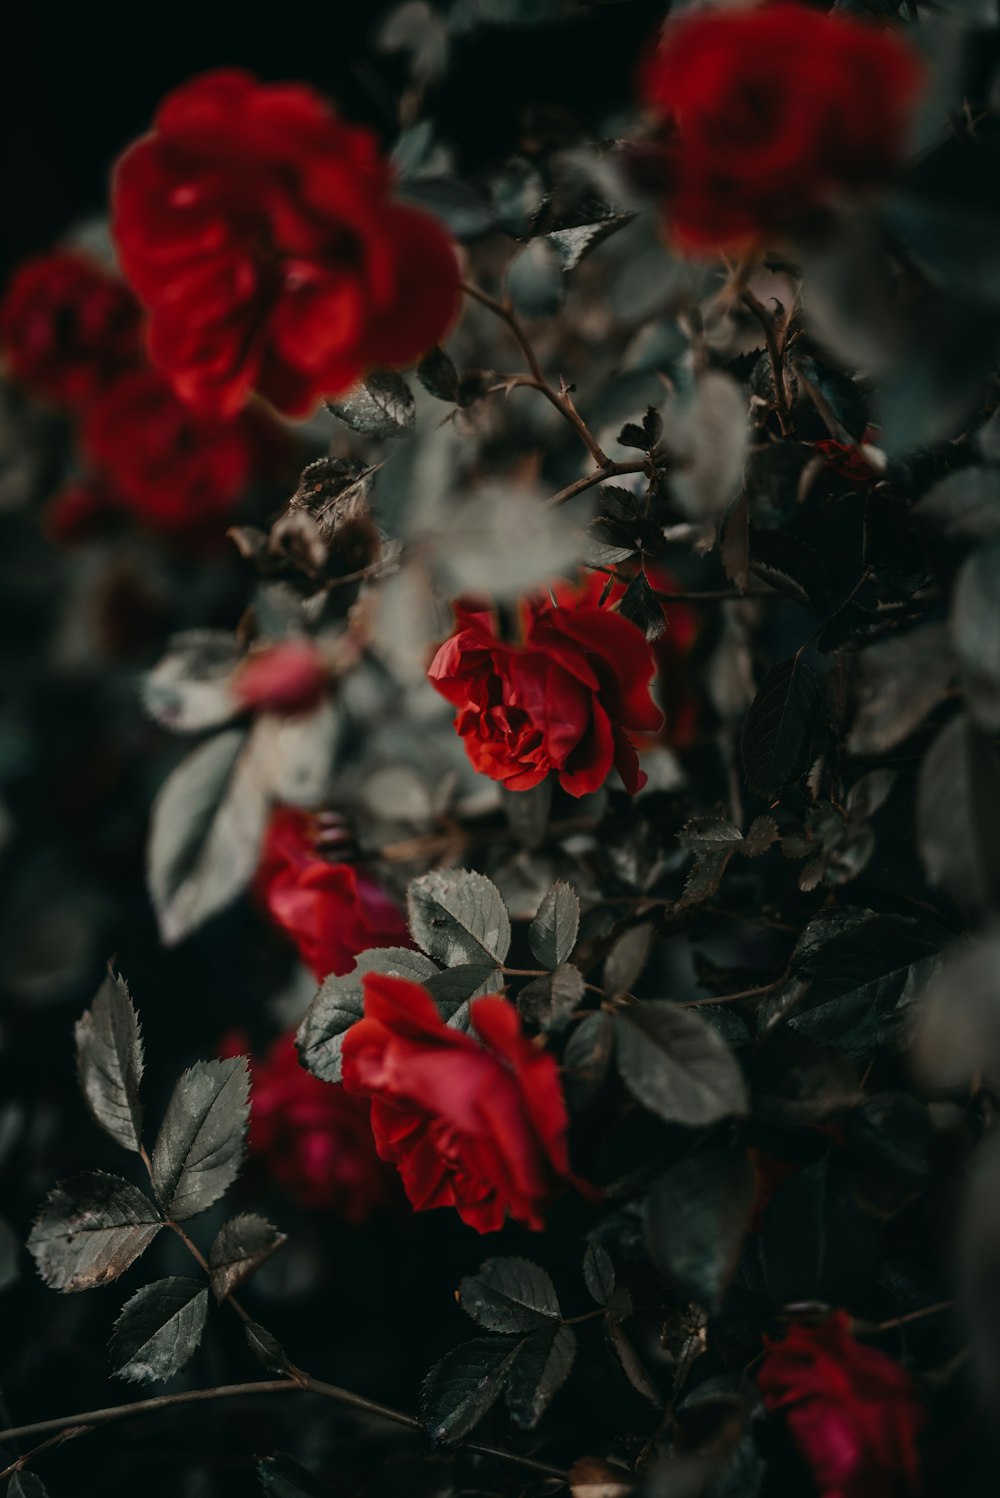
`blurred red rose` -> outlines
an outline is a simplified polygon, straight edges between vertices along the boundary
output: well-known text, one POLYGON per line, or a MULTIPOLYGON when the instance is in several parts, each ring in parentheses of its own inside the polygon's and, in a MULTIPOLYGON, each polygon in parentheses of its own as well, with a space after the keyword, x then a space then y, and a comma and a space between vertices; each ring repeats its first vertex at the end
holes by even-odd
POLYGON ((659 47, 642 69, 641 86, 645 101, 662 116, 668 128, 663 167, 669 225, 677 245, 693 251, 749 245, 845 190, 862 191, 886 179, 899 161, 924 70, 912 49, 896 35, 875 26, 793 4, 779 3, 758 8, 698 10, 666 24, 659 47))
POLYGON ((317 706, 326 691, 329 676, 320 651, 309 639, 292 639, 252 654, 239 666, 233 681, 233 692, 241 707, 250 710, 265 710, 288 715, 305 712, 317 706))
POLYGON ((59 405, 76 406, 89 401, 113 379, 141 358, 141 311, 128 286, 93 257, 73 250, 60 250, 28 260, 14 273, 0 306, 0 346, 9 374, 39 396, 59 405))
POLYGON ((140 369, 118 380, 97 399, 85 413, 82 431, 83 448, 98 474, 109 483, 122 506, 154 529, 185 530, 231 514, 251 476, 256 441, 249 417, 229 422, 194 412, 177 397, 166 378, 151 369, 140 369))
POLYGON ((427 991, 416 983, 379 974, 364 976, 365 1016, 345 1034, 342 1056, 344 1087, 372 1099, 372 1127, 380 1156, 397 1165, 408 1197, 415 1210, 454 1205, 463 1221, 483 1233, 501 1228, 507 1216, 537 1230, 543 1226, 542 1210, 558 1178, 571 1178, 566 1141, 568 1122, 555 1059, 525 1038, 516 1008, 501 997, 480 998, 471 1004, 473 1034, 446 1027, 427 991))
POLYGON ((921 1480, 915 1441, 926 1414, 910 1375, 882 1352, 862 1345, 851 1336, 849 1315, 840 1310, 814 1326, 795 1322, 781 1340, 765 1338, 766 1353, 757 1377, 767 1410, 783 1415, 795 1441, 812 1470, 822 1498, 898 1498, 918 1492, 921 1480))
MULTIPOLYGON (((881 476, 873 467, 858 446, 841 443, 833 439, 824 439, 814 443, 814 448, 823 456, 825 468, 857 485, 874 484, 881 476)), ((869 428, 861 441, 866 444, 875 443, 878 434, 869 428)))
POLYGON ((43 530, 48 539, 59 545, 72 546, 82 544, 104 534, 114 522, 118 509, 114 494, 104 485, 91 477, 83 477, 66 483, 46 504, 42 517, 43 530))
MULTIPOLYGON (((392 1201, 395 1184, 376 1152, 367 1102, 311 1075, 299 1063, 292 1034, 276 1040, 264 1057, 251 1060, 251 1116, 248 1146, 250 1155, 289 1197, 303 1207, 331 1211, 353 1225, 361 1225, 376 1209, 392 1201)), ((219 1049, 222 1056, 244 1054, 248 1048, 246 1036, 238 1032, 227 1035, 219 1049)))
POLYGON ((408 364, 439 339, 456 314, 458 266, 451 240, 436 219, 392 199, 392 173, 369 130, 344 123, 318 94, 299 84, 263 84, 236 68, 201 75, 170 93, 158 109, 154 130, 131 147, 117 165, 113 186, 113 228, 126 276, 151 312, 150 343, 153 360, 169 377, 183 400, 231 417, 255 390, 288 414, 306 414, 321 396, 343 393, 371 366, 408 364))
POLYGON ((316 820, 308 813, 283 806, 272 813, 254 885, 254 892, 271 917, 295 943, 302 959, 318 979, 350 972, 358 953, 374 947, 412 944, 401 912, 370 876, 348 863, 333 863, 316 851, 316 820))
POLYGON ((658 730, 663 718, 649 694, 655 667, 652 652, 640 629, 616 613, 584 604, 567 608, 532 603, 525 611, 526 625, 523 644, 508 644, 497 637, 494 619, 488 612, 462 608, 458 612, 459 629, 437 652, 427 673, 437 690, 459 709, 454 723, 475 768, 514 791, 532 788, 554 770, 563 789, 577 797, 598 790, 614 765, 631 794, 645 783, 629 733, 658 730))

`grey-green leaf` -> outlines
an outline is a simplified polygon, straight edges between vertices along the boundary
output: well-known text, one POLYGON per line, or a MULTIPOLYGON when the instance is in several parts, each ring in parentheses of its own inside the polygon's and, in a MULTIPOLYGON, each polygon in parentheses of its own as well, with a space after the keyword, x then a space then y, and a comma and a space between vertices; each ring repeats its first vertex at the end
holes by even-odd
POLYGON ((278 1373, 285 1373, 289 1366, 288 1356, 278 1339, 266 1328, 249 1318, 243 1323, 248 1346, 255 1357, 265 1368, 278 1373))
POLYGON ((502 1337, 486 1337, 468 1342, 454 1349, 431 1368, 424 1382, 421 1398, 421 1418, 433 1445, 456 1442, 469 1433, 495 1402, 504 1387, 507 1372, 517 1351, 517 1345, 502 1337))
POLYGON ((616 939, 604 963, 603 984, 609 994, 618 995, 629 991, 645 969, 652 949, 655 933, 653 925, 647 922, 629 928, 616 939))
POLYGON ((745 1114, 749 1102, 741 1069, 726 1043, 696 1011, 668 1002, 632 1003, 617 1012, 615 1019, 618 1065, 626 1085, 639 1102, 666 1121, 700 1128, 729 1116, 745 1114))
POLYGON ((131 1382, 153 1382, 169 1378, 186 1364, 199 1345, 204 1330, 208 1307, 208 1291, 202 1282, 182 1277, 169 1277, 145 1286, 127 1301, 116 1322, 110 1345, 110 1354, 115 1375, 131 1382))
POLYGON ((141 1145, 142 1117, 139 1091, 143 1068, 143 1049, 139 1023, 125 980, 109 971, 89 1010, 78 1020, 75 1030, 79 1079, 84 1096, 94 1119, 117 1143, 137 1152, 141 1145))
POLYGON ((536 1331, 522 1342, 507 1372, 506 1402, 514 1424, 522 1429, 532 1429, 538 1422, 554 1395, 567 1379, 572 1368, 577 1348, 577 1337, 570 1327, 556 1323, 536 1331))
POLYGON ((246 1056, 197 1062, 180 1077, 168 1106, 152 1156, 152 1181, 164 1210, 180 1221, 189 1218, 217 1201, 234 1181, 242 1163, 249 1112, 249 1076, 246 1056))
POLYGON ((261 1216, 254 1213, 244 1213, 236 1216, 223 1224, 216 1236, 209 1254, 210 1280, 213 1292, 220 1301, 237 1289, 286 1241, 286 1237, 261 1216))
POLYGON ((36 1474, 29 1471, 22 1471, 13 1473, 8 1484, 6 1498, 49 1498, 48 1491, 41 1478, 36 1474))
POLYGON ((568 961, 576 942, 580 916, 580 901, 575 891, 565 882, 557 881, 544 897, 529 928, 528 937, 532 952, 544 966, 553 969, 568 961))
POLYGON ((962 909, 978 913, 997 909, 1000 904, 1000 843, 994 833, 1000 813, 1000 761, 989 740, 961 713, 950 721, 934 739, 921 767, 917 793, 917 841, 930 880, 944 888, 962 909))
POLYGON ((162 1217, 153 1203, 131 1183, 104 1173, 87 1173, 58 1184, 50 1194, 39 1213, 27 1242, 43 1281, 52 1288, 66 1292, 87 1290, 114 1280, 140 1256, 162 1226, 162 1217))
POLYGON ((403 378, 394 371, 386 369, 373 370, 344 400, 327 402, 327 406, 333 415, 357 432, 376 438, 399 437, 413 429, 415 418, 415 406, 412 393, 403 378))
POLYGON ((952 606, 951 629, 955 649, 962 672, 965 697, 970 713, 987 731, 996 732, 1000 727, 1000 540, 995 540, 975 551, 966 559, 958 575, 952 606))
POLYGON ((359 954, 351 974, 327 977, 298 1028, 296 1039, 299 1056, 305 1068, 324 1081, 335 1083, 341 1081, 341 1055, 344 1035, 363 1014, 364 1002, 362 979, 366 973, 376 972, 424 984, 438 972, 437 966, 422 954, 406 948, 387 947, 373 949, 359 954))
POLYGON ((320 1481, 308 1470, 288 1456, 280 1453, 257 1461, 257 1473, 261 1488, 271 1498, 331 1498, 331 1490, 328 1485, 320 1481))
POLYGON ((474 1275, 463 1278, 459 1290, 459 1298, 464 1310, 485 1329, 506 1334, 531 1332, 560 1316, 560 1308, 550 1276, 536 1264, 518 1257, 502 1257, 485 1261, 474 1275))
POLYGON ((606 1249, 597 1240, 589 1240, 585 1250, 583 1264, 583 1275, 588 1291, 593 1299, 600 1305, 607 1305, 614 1293, 616 1285, 616 1278, 613 1263, 606 1249))
POLYGON ((510 947, 511 931, 509 916, 499 891, 485 875, 469 870, 431 871, 410 883, 407 896, 411 934, 427 955, 448 967, 492 959, 496 965, 502 964, 510 947))
POLYGON ((754 1198, 754 1174, 745 1152, 729 1149, 719 1149, 690 1156, 675 1164, 654 1186, 645 1205, 646 1243, 652 1262, 664 1277, 713 1312, 719 1309, 725 1289, 737 1264, 754 1198))

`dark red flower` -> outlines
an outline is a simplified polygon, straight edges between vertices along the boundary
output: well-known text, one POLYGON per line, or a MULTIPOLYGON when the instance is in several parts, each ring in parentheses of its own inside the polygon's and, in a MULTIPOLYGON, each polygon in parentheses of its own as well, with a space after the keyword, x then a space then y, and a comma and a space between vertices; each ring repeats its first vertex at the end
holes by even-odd
POLYGON ((537 1230, 543 1226, 542 1210, 558 1178, 571 1178, 567 1147, 567 1115, 555 1060, 524 1037, 516 1008, 501 997, 480 998, 471 1005, 473 1034, 446 1027, 428 993, 419 984, 377 973, 364 976, 365 1016, 346 1033, 342 1051, 344 1087, 372 1099, 372 1128, 380 1157, 397 1165, 407 1196, 416 1210, 453 1205, 466 1223, 483 1233, 501 1228, 507 1216, 537 1230))
MULTIPOLYGON (((833 473, 857 485, 865 485, 874 483, 879 479, 880 475, 866 458, 860 447, 845 444, 832 439, 824 439, 814 443, 814 448, 824 457, 824 466, 833 473)), ((875 441, 876 433, 866 432, 862 442, 869 443, 875 441)))
POLYGON ((459 630, 438 649, 428 673, 437 690, 459 709, 454 723, 475 768, 513 790, 529 789, 554 771, 562 787, 576 797, 598 790, 614 766, 631 794, 645 783, 629 733, 657 730, 663 719, 648 690, 655 669, 652 652, 641 631, 633 623, 606 609, 585 605, 564 608, 534 603, 525 610, 526 626, 523 644, 509 644, 497 637, 494 618, 486 611, 458 610, 459 630))
POLYGON ((321 396, 345 392, 369 367, 410 363, 441 337, 456 314, 458 269, 454 248, 441 225, 422 211, 392 200, 392 169, 380 156, 372 132, 343 122, 319 95, 301 84, 262 84, 241 70, 225 69, 199 76, 168 95, 157 113, 154 130, 131 147, 117 165, 113 186, 113 228, 126 276, 151 312, 150 344, 153 360, 169 376, 183 400, 231 417, 255 390, 288 414, 305 414, 321 396))
POLYGON ((68 249, 42 255, 25 262, 13 275, 0 306, 0 345, 9 373, 36 394, 59 405, 76 406, 89 401, 114 378, 141 358, 140 308, 127 285, 90 255, 68 249))
POLYGON ((373 879, 352 864, 331 862, 316 850, 316 818, 295 808, 282 807, 272 814, 254 885, 255 895, 295 944, 302 959, 318 979, 350 971, 359 952, 378 946, 412 945, 401 912, 373 879))
MULTIPOLYGON (((353 1225, 359 1225, 394 1197, 394 1182, 376 1153, 367 1101, 310 1075, 299 1063, 292 1034, 277 1039, 263 1057, 251 1060, 251 1116, 248 1146, 250 1155, 289 1197, 303 1207, 331 1211, 353 1225)), ((237 1033, 227 1036, 219 1049, 222 1056, 242 1054, 247 1050, 246 1037, 237 1033)))
POLYGON ((69 482, 50 499, 44 509, 42 520, 45 535, 56 544, 70 546, 82 544, 104 534, 114 521, 118 507, 115 496, 102 484, 89 476, 69 482))
POLYGON ((182 530, 230 515, 250 478, 255 439, 248 416, 231 422, 196 413, 179 399, 166 379, 153 369, 141 369, 120 379, 101 395, 86 411, 82 431, 84 451, 100 476, 109 483, 123 508, 154 529, 182 530))
POLYGON ((318 705, 328 687, 329 675, 320 652, 310 640, 302 638, 286 641, 249 655, 236 672, 233 682, 234 695, 242 708, 250 710, 265 710, 288 715, 305 712, 318 705))
POLYGON ((795 1441, 812 1470, 822 1498, 899 1498, 918 1492, 921 1480, 915 1440, 926 1415, 910 1374, 882 1352, 859 1343, 850 1335, 850 1317, 840 1310, 814 1326, 795 1322, 781 1340, 765 1339, 766 1352, 757 1377, 767 1410, 783 1415, 795 1441))
POLYGON ((860 192, 884 181, 899 162, 923 70, 913 50, 898 36, 875 26, 794 4, 782 3, 758 7, 696 10, 666 24, 660 46, 643 67, 641 85, 646 102, 664 118, 668 132, 662 166, 668 219, 673 238, 683 248, 699 250, 750 245, 844 191, 860 192))

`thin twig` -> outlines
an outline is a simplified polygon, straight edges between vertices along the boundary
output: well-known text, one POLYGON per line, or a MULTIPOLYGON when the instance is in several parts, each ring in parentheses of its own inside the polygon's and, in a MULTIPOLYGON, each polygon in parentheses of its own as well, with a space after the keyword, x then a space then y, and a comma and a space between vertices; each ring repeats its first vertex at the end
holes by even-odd
POLYGON ((649 473, 649 459, 608 462, 600 470, 575 481, 549 498, 547 502, 548 506, 556 506, 566 502, 594 486, 603 482, 612 477, 638 473, 649 473))
POLYGON ((775 408, 782 436, 788 436, 794 431, 784 372, 784 353, 783 342, 776 319, 747 286, 740 291, 740 301, 755 317, 761 326, 771 367, 775 394, 775 408))

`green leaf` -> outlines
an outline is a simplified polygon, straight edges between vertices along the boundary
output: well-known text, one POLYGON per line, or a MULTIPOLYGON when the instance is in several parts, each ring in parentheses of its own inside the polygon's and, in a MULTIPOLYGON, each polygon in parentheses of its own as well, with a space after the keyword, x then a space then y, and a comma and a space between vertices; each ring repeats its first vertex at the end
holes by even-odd
POLYGON ((49 1498, 48 1490, 40 1477, 36 1474, 29 1471, 13 1472, 9 1481, 6 1498, 49 1498))
POLYGON ((56 1186, 42 1207, 32 1229, 27 1245, 47 1286, 66 1292, 90 1289, 118 1278, 142 1253, 163 1225, 158 1208, 140 1191, 125 1180, 102 1173, 81 1174, 56 1186))
POLYGON ((598 1304, 607 1306, 614 1294, 616 1286, 616 1277, 613 1263, 606 1249, 598 1241, 591 1239, 587 1244, 584 1255, 583 1266, 583 1274, 587 1289, 591 1296, 598 1304))
POLYGON ((536 1331, 521 1342, 506 1375, 506 1401, 513 1422, 520 1429, 532 1429, 538 1422, 554 1395, 565 1382, 572 1368, 577 1348, 576 1335, 569 1326, 554 1324, 536 1331))
POLYGON ((453 404, 458 399, 459 387, 459 376, 455 364, 442 348, 435 346, 426 353, 417 364, 416 371, 417 378, 426 390, 437 399, 453 404))
POLYGON ((286 1235, 279 1232, 265 1219, 256 1213, 243 1213, 232 1218, 219 1229, 209 1253, 210 1281, 215 1298, 220 1301, 246 1281, 286 1240, 286 1235))
POLYGON ((618 605, 620 614, 640 629, 651 644, 662 638, 667 628, 662 603, 651 587, 644 570, 639 570, 629 584, 618 605))
POLYGON ((485 875, 467 870, 431 871, 410 883, 407 894, 410 928, 414 938, 427 955, 447 967, 493 959, 495 965, 502 965, 510 946, 511 930, 509 917, 499 890, 485 875))
POLYGON ((109 971, 89 1010, 84 1013, 75 1027, 78 1071, 82 1091, 94 1120, 117 1142, 132 1151, 138 1151, 141 1143, 142 1117, 139 1089, 143 1071, 143 1049, 139 1023, 125 980, 109 971))
POLYGON ((545 236, 545 241, 554 248, 564 273, 573 270, 581 260, 606 239, 631 222, 636 215, 632 213, 622 213, 603 218, 597 221, 554 231, 545 236))
POLYGON ((198 1062, 183 1073, 172 1094, 152 1155, 152 1181, 164 1210, 179 1221, 198 1214, 220 1198, 236 1178, 243 1160, 249 1112, 249 1074, 246 1056, 198 1062))
POLYGON ((992 732, 1000 731, 1000 539, 973 552, 966 560, 958 574, 952 605, 951 630, 956 653, 962 671, 965 699, 971 715, 986 729, 992 732))
POLYGON ((515 311, 528 319, 549 317, 557 313, 561 307, 564 295, 561 260, 554 246, 543 237, 535 240, 525 247, 510 266, 507 279, 508 292, 515 311))
POLYGON ((469 1022, 469 1000, 499 991, 502 986, 502 978, 495 965, 483 963, 470 963, 436 973, 424 983, 443 1018, 453 1027, 467 1030, 469 1022))
POLYGON ((6 1290, 20 1278, 20 1257, 21 1247, 19 1238, 5 1218, 0 1218, 0 1292, 6 1290))
POLYGON ((687 850, 697 854, 718 852, 740 847, 744 840, 739 828, 730 820, 714 817, 698 817, 689 820, 676 835, 678 842, 687 850))
POLYGON ((470 1432, 495 1402, 503 1388, 508 1370, 517 1352, 517 1345, 502 1337, 486 1337, 468 1342, 454 1349, 432 1367, 424 1382, 421 1398, 421 1418, 433 1445, 457 1442, 470 1432))
POLYGON ((231 720, 240 710, 231 686, 232 675, 244 654, 244 649, 234 632, 214 629, 197 629, 176 634, 168 640, 165 654, 141 682, 144 709, 157 721, 174 732, 196 732, 219 726, 231 720))
POLYGON ((662 1400, 656 1387, 645 1368, 632 1343, 616 1320, 604 1317, 605 1338, 608 1346, 632 1387, 655 1408, 662 1408, 662 1400))
POLYGON ((574 889, 565 882, 557 881, 544 897, 529 927, 528 937, 532 952, 544 966, 553 969, 568 961, 577 940, 580 915, 580 901, 574 889))
POLYGON ((488 1330, 503 1333, 528 1333, 561 1315, 553 1283, 545 1271, 529 1261, 514 1256, 485 1260, 475 1275, 462 1278, 458 1296, 463 1308, 478 1324, 488 1330))
POLYGON ((413 396, 406 382, 393 370, 381 369, 372 371, 344 400, 326 402, 327 408, 332 414, 355 431, 374 438, 388 438, 402 436, 412 430, 415 420, 415 406, 413 396))
POLYGON ((639 1102, 666 1121, 700 1128, 729 1116, 745 1114, 748 1104, 746 1088, 738 1063, 722 1038, 695 1010, 667 1002, 633 1003, 617 1011, 615 1018, 618 1066, 626 1085, 639 1102))
POLYGON ((564 1029, 583 998, 585 990, 584 976, 574 964, 564 963, 552 972, 533 980, 522 988, 517 997, 518 1010, 528 1022, 546 1030, 557 1031, 564 1029))
POLYGON ((741 739, 741 755, 747 784, 751 792, 771 800, 787 785, 797 778, 806 766, 813 730, 822 701, 822 685, 819 675, 803 654, 799 654, 767 671, 747 715, 741 739))
POLYGON ((755 1194, 754 1172, 745 1153, 734 1149, 721 1149, 695 1154, 678 1162, 655 1184, 645 1204, 645 1235, 650 1258, 663 1277, 713 1312, 719 1311, 726 1287, 737 1265, 755 1194))
POLYGON ((304 1067, 325 1082, 338 1083, 341 1079, 341 1055, 344 1036, 353 1024, 363 1016, 364 1000, 362 979, 366 973, 376 972, 424 984, 438 973, 436 965, 420 953, 406 948, 387 947, 371 949, 358 955, 352 972, 343 976, 330 976, 325 980, 300 1025, 296 1037, 298 1053, 304 1067))
POLYGON ((110 1345, 110 1354, 115 1375, 131 1382, 153 1382, 169 1378, 186 1364, 198 1347, 204 1330, 208 1307, 208 1289, 200 1282, 189 1278, 169 1277, 143 1287, 126 1302, 116 1322, 110 1345))
POLYGON ((269 1330, 250 1318, 244 1320, 244 1329, 248 1345, 255 1358, 268 1370, 284 1374, 289 1369, 289 1360, 287 1354, 279 1341, 269 1330))
POLYGON ((848 738, 848 748, 852 754, 878 756, 886 753, 907 739, 945 695, 955 674, 956 665, 946 625, 935 620, 892 635, 860 652, 856 659, 856 685, 857 709, 848 738))
POLYGON ((917 841, 930 881, 941 886, 962 909, 975 914, 997 909, 1000 899, 1000 841, 995 832, 1000 816, 1000 762, 991 744, 964 715, 957 715, 938 733, 921 766, 917 794, 917 841))
POLYGON ((655 928, 648 922, 629 928, 616 939, 605 961, 603 971, 603 984, 608 994, 619 995, 628 992, 644 971, 649 959, 655 936, 655 928))
POLYGON ((327 1484, 317 1479, 314 1474, 287 1455, 276 1454, 259 1460, 257 1464, 257 1473, 261 1488, 271 1498, 331 1498, 331 1490, 327 1484))

